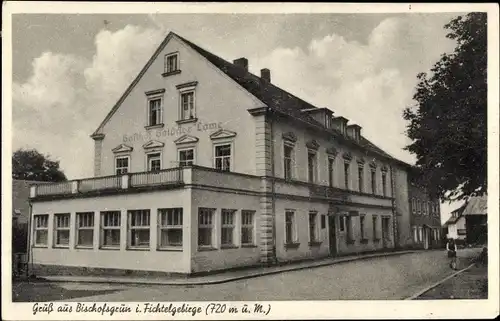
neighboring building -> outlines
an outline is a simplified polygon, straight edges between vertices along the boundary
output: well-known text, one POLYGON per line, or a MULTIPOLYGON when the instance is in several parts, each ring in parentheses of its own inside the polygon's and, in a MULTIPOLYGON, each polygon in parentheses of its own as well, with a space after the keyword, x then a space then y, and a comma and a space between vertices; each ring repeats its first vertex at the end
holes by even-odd
POLYGON ((465 216, 463 216, 463 213, 467 204, 463 204, 462 206, 451 212, 451 216, 444 224, 448 232, 447 237, 448 239, 452 238, 456 240, 460 244, 465 243, 466 237, 466 223, 465 216))
POLYGON ((470 197, 462 206, 451 213, 451 216, 445 224, 448 229, 448 233, 447 237, 456 239, 459 243, 476 244, 485 244, 487 241, 487 196, 483 196, 481 197, 470 197))
POLYGON ((409 201, 410 214, 411 218, 410 223, 412 231, 414 247, 426 249, 433 248, 441 246, 441 220, 439 200, 430 196, 426 188, 419 183, 419 174, 417 170, 408 170, 408 177, 409 201))
POLYGON ((262 69, 260 77, 248 73, 248 59, 242 58, 230 63, 208 52, 174 33, 170 33, 92 136, 95 142, 94 165, 95 177, 73 181, 34 187, 31 192, 33 207, 33 263, 41 265, 57 265, 189 273, 265 263, 281 262, 394 248, 398 226, 394 191, 399 194, 406 183, 402 174, 395 180, 393 167, 404 168, 410 166, 387 154, 364 137, 359 125, 348 125, 348 120, 325 108, 317 108, 272 84, 269 69, 262 69))

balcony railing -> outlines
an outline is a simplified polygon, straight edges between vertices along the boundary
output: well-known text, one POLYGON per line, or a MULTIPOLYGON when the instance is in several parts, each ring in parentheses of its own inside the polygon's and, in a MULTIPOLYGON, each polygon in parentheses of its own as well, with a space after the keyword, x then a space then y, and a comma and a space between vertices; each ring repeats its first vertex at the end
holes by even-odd
POLYGON ((163 184, 182 182, 181 170, 176 168, 174 169, 170 169, 159 171, 154 172, 132 173, 130 176, 130 186, 133 187, 149 186, 156 185, 165 185, 163 184))
POLYGON ((111 176, 90 178, 57 183, 44 184, 31 186, 30 194, 30 198, 34 198, 42 196, 73 195, 78 194, 83 194, 95 192, 112 191, 110 190, 118 191, 141 187, 154 186, 178 185, 183 183, 182 168, 172 168, 153 172, 131 173, 121 175, 111 176))

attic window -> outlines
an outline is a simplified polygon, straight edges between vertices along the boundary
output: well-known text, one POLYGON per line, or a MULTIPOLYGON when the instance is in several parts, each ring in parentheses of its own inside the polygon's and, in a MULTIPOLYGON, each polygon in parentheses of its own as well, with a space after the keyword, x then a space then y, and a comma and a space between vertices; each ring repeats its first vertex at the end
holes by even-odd
POLYGON ((165 56, 164 76, 178 73, 180 72, 179 63, 179 53, 177 52, 173 52, 175 53, 170 53, 166 55, 165 56))

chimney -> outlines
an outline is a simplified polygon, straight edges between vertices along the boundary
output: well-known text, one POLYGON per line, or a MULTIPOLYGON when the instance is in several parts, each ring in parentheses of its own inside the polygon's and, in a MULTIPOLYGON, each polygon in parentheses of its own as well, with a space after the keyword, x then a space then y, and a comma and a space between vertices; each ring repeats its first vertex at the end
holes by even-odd
POLYGON ((269 69, 265 68, 263 69, 261 69, 261 79, 268 81, 266 82, 271 82, 271 74, 269 69))
POLYGON ((247 59, 243 57, 238 59, 237 59, 233 61, 233 64, 242 68, 246 71, 248 71, 248 59, 247 59))

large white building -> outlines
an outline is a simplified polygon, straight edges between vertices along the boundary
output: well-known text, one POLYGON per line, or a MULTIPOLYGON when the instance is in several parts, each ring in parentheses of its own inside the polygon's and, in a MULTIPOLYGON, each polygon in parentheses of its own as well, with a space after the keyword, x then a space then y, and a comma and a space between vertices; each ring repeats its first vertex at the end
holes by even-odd
POLYGON ((31 190, 32 214, 32 262, 38 266, 77 267, 191 273, 264 263, 289 261, 395 248, 401 227, 410 238, 407 180, 403 171, 410 166, 395 159, 373 144, 362 135, 360 125, 350 125, 344 117, 334 115, 330 109, 316 107, 273 85, 269 69, 263 69, 259 77, 248 72, 248 60, 242 57, 231 64, 173 33, 169 34, 91 137, 95 140, 94 168, 96 177, 60 183, 33 186, 31 190), (393 168, 398 168, 402 176, 395 178, 393 168), (409 226, 397 222, 398 217, 409 226))

